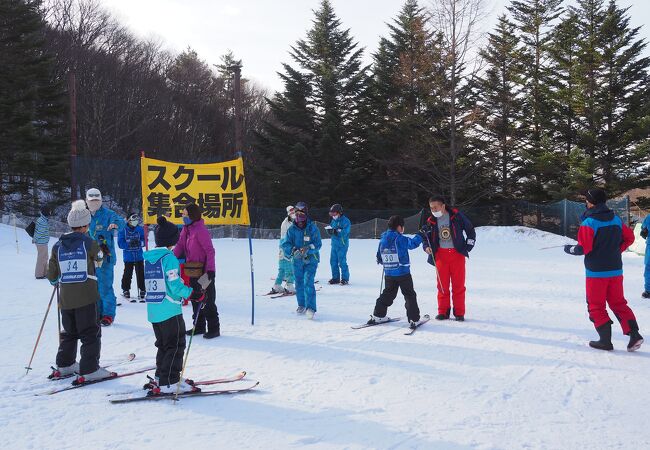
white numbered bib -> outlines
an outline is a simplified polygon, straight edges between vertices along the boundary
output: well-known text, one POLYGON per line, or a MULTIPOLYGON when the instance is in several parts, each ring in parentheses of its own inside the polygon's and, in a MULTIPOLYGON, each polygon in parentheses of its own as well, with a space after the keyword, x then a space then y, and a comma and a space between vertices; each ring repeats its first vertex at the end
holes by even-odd
POLYGON ((398 268, 400 264, 399 262, 399 258, 396 247, 394 245, 391 247, 382 249, 381 252, 382 263, 385 269, 394 269, 398 268))
POLYGON ((64 284, 71 283, 78 283, 85 282, 88 278, 88 274, 87 253, 83 241, 80 240, 77 248, 70 250, 66 250, 59 246, 58 255, 61 277, 60 282, 64 284))
POLYGON ((145 300, 149 303, 159 303, 163 301, 167 295, 165 279, 162 264, 162 258, 155 263, 153 265, 146 260, 144 269, 145 273, 145 287, 146 291, 145 300))

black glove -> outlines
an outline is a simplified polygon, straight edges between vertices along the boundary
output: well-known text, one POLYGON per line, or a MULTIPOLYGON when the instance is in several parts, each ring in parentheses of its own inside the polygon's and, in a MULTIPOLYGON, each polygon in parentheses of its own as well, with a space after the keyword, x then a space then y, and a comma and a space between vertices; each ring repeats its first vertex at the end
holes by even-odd
POLYGON ((378 256, 377 255, 376 260, 377 264, 380 265, 383 263, 381 258, 378 256))
POLYGON ((466 244, 466 249, 468 253, 472 250, 475 244, 475 240, 473 239, 467 239, 466 244))
POLYGON ((215 277, 215 271, 207 271, 208 277, 211 281, 214 281, 215 277))
POLYGON ((584 254, 584 252, 583 248, 579 245, 565 245, 564 248, 565 253, 572 255, 574 255, 579 256, 584 254))
POLYGON ((435 267, 435 260, 433 256, 434 255, 428 255, 427 262, 428 263, 435 267))
POLYGON ((643 239, 647 239, 648 235, 648 228, 646 228, 641 230, 640 235, 643 239))

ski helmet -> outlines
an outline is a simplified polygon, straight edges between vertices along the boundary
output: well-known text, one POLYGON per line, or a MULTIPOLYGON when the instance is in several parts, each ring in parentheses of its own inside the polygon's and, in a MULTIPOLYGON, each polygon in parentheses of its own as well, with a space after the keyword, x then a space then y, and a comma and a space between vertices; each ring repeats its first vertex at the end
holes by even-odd
POLYGON ((139 224, 140 218, 138 215, 139 214, 132 213, 128 218, 128 222, 133 226, 135 226, 139 224))
POLYGON ((92 188, 87 191, 86 196, 86 201, 98 200, 100 201, 102 200, 102 196, 100 191, 96 188, 92 188))
POLYGON ((341 205, 339 204, 335 204, 331 206, 330 211, 329 210, 330 215, 337 214, 342 215, 343 211, 343 209, 341 205))

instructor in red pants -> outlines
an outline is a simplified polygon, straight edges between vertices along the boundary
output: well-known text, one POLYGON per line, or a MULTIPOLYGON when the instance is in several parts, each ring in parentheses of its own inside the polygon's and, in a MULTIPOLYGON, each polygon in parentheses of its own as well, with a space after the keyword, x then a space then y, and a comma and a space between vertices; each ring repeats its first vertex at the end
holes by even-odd
POLYGON ((584 193, 587 208, 578 231, 578 245, 566 245, 563 250, 570 255, 584 255, 584 263, 586 270, 586 293, 589 316, 601 338, 597 341, 590 341, 589 345, 594 348, 604 350, 613 350, 611 320, 607 312, 606 305, 613 311, 625 335, 630 337, 627 348, 630 352, 638 349, 643 342, 636 319, 624 296, 623 285, 622 254, 634 241, 634 235, 631 229, 606 206, 607 195, 602 189, 592 188, 584 193))
POLYGON ((438 291, 438 314, 435 318, 439 320, 449 319, 451 311, 451 304, 453 300, 453 313, 456 321, 464 321, 465 311, 465 261, 475 244, 476 235, 473 225, 465 215, 455 208, 448 209, 442 196, 434 196, 429 199, 429 205, 432 216, 428 218, 427 225, 424 229, 426 239, 423 244, 425 252, 430 255, 429 262, 435 265, 439 276, 437 287, 438 291))

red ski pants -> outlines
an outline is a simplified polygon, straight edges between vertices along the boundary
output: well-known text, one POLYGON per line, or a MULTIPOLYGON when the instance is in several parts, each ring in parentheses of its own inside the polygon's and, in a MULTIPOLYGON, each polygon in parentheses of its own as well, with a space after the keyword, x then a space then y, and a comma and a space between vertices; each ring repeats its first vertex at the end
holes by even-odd
POLYGON ((623 276, 603 278, 586 278, 586 294, 588 307, 589 317, 596 328, 611 321, 606 309, 606 304, 612 310, 618 320, 625 335, 629 335, 630 329, 629 320, 636 320, 634 314, 628 305, 624 296, 623 283, 623 276))
POLYGON ((454 316, 465 316, 465 295, 466 291, 465 282, 465 256, 453 249, 447 249, 439 248, 435 255, 436 268, 438 272, 439 278, 437 285, 438 291, 438 313, 448 315, 451 308, 450 299, 453 299, 454 316))

